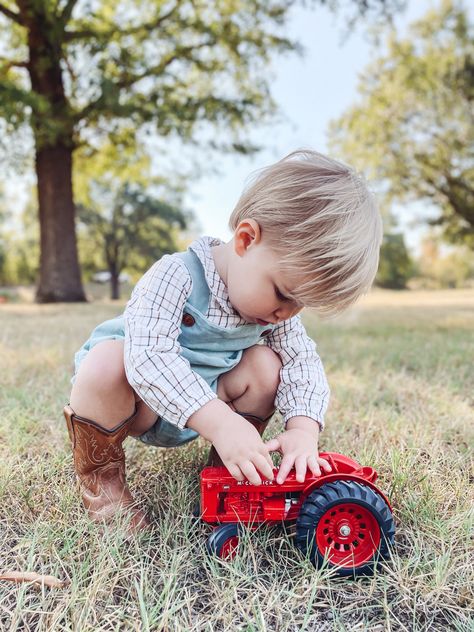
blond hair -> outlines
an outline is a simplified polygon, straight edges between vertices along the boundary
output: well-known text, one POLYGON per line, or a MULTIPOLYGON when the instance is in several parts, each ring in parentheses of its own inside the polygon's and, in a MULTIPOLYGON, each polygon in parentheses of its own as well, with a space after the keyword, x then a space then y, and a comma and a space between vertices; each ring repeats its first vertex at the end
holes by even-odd
POLYGON ((347 165, 311 150, 296 150, 276 163, 259 171, 244 191, 230 217, 229 226, 233 232, 244 218, 254 219, 260 226, 262 238, 280 258, 281 270, 303 280, 291 293, 291 298, 300 304, 315 308, 319 313, 329 315, 342 311, 370 288, 378 268, 379 252, 382 236, 382 223, 373 194, 369 190, 363 177, 347 165))

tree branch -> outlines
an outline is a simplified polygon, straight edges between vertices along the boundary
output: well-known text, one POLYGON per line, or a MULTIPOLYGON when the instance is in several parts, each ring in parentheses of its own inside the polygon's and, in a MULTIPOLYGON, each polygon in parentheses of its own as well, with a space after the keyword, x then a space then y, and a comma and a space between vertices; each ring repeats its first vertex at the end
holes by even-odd
POLYGON ((6 7, 4 5, 0 4, 0 13, 1 13, 16 23, 22 26, 24 25, 24 23, 21 18, 20 14, 13 11, 12 11, 6 7))
POLYGON ((116 84, 118 88, 126 88, 130 87, 134 84, 143 79, 150 76, 158 76, 162 74, 171 63, 178 59, 185 59, 193 61, 198 61, 191 58, 190 54, 195 50, 211 46, 216 43, 214 41, 206 41, 195 45, 189 46, 177 46, 171 54, 160 61, 160 63, 152 67, 148 68, 141 73, 132 75, 133 74, 124 75, 116 84))
POLYGON ((63 25, 66 25, 70 19, 74 8, 77 3, 78 0, 68 0, 61 14, 60 18, 63 25))
MULTIPOLYGON (((182 3, 182 0, 178 0, 174 6, 166 13, 151 22, 131 27, 127 29, 121 28, 120 31, 120 35, 123 36, 135 35, 142 32, 146 33, 150 33, 158 28, 167 20, 171 17, 182 3)), ((65 36, 64 41, 68 42, 85 39, 101 38, 107 40, 117 33, 117 25, 110 25, 110 30, 99 32, 91 28, 86 28, 74 31, 65 31, 65 36)), ((69 0, 71 3, 73 0, 69 0)))
POLYGON ((0 58, 0 63, 2 71, 7 71, 11 68, 13 67, 22 68, 28 68, 28 61, 12 60, 11 60, 4 58, 0 58), (1 65, 1 64, 5 64, 6 65, 1 65))
MULTIPOLYGON (((213 41, 208 41, 192 46, 184 46, 178 47, 171 53, 156 65, 145 70, 141 73, 137 74, 127 73, 129 74, 123 74, 121 78, 112 83, 118 91, 129 87, 147 77, 152 76, 158 76, 162 75, 168 66, 174 61, 178 59, 187 59, 196 62, 197 60, 191 59, 189 55, 193 50, 213 45, 213 41)), ((104 101, 102 93, 98 98, 88 104, 81 110, 77 111, 73 117, 75 124, 84 118, 88 117, 90 113, 100 109, 101 103, 104 101)))
POLYGON ((64 42, 67 43, 74 41, 88 39, 95 39, 101 37, 107 39, 113 33, 112 31, 108 32, 100 33, 92 29, 82 29, 84 30, 72 31, 64 31, 64 42))

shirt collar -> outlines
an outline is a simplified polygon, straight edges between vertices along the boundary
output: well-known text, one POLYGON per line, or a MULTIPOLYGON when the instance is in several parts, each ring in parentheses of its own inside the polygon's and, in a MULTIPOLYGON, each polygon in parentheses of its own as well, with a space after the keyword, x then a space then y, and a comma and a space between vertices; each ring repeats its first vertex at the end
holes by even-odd
POLYGON ((201 262, 203 266, 205 276, 210 292, 213 297, 224 311, 230 314, 236 314, 235 310, 230 302, 227 287, 217 271, 211 249, 211 247, 224 243, 221 239, 208 236, 203 236, 192 243, 189 248, 193 250, 201 262))

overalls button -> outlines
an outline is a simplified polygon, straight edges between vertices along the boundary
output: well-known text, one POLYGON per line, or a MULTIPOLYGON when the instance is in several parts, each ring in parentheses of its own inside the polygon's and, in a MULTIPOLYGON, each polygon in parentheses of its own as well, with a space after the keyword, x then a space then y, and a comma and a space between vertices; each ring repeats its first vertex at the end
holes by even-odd
POLYGON ((188 313, 184 313, 182 319, 182 324, 187 327, 190 327, 194 325, 195 324, 195 320, 193 316, 192 315, 188 313))
POLYGON ((270 329, 266 330, 264 330, 260 335, 260 337, 265 337, 271 334, 272 332, 272 330, 270 329))

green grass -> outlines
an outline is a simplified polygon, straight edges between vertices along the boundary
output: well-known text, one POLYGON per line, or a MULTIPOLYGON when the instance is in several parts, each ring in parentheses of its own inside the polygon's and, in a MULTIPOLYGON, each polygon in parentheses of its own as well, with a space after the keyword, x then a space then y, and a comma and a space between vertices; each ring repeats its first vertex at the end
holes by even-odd
MULTIPOLYGON (((354 581, 337 580, 324 571, 318 572, 296 552, 292 540, 275 527, 260 529, 245 540, 240 556, 231 564, 208 558, 204 548, 209 526, 194 523, 190 515, 198 496, 198 475, 209 448, 202 439, 176 450, 153 449, 127 439, 128 475, 132 489, 150 512, 157 527, 153 534, 129 541, 118 526, 104 534, 88 522, 77 495, 62 408, 68 397, 73 354, 97 323, 120 312, 124 303, 97 302, 85 305, 0 304, 0 570, 23 570, 55 575, 70 582, 66 588, 53 590, 0 582, 0 630, 184 630, 296 631, 473 630, 474 564, 470 542, 473 531, 472 457, 474 416, 474 291, 401 293, 377 292, 339 319, 324 323, 308 313, 304 319, 318 343, 332 388, 332 400, 320 447, 346 454, 379 471, 379 483, 394 507, 397 526, 395 555, 375 577, 354 581)), ((267 436, 279 432, 275 421, 267 436)))

